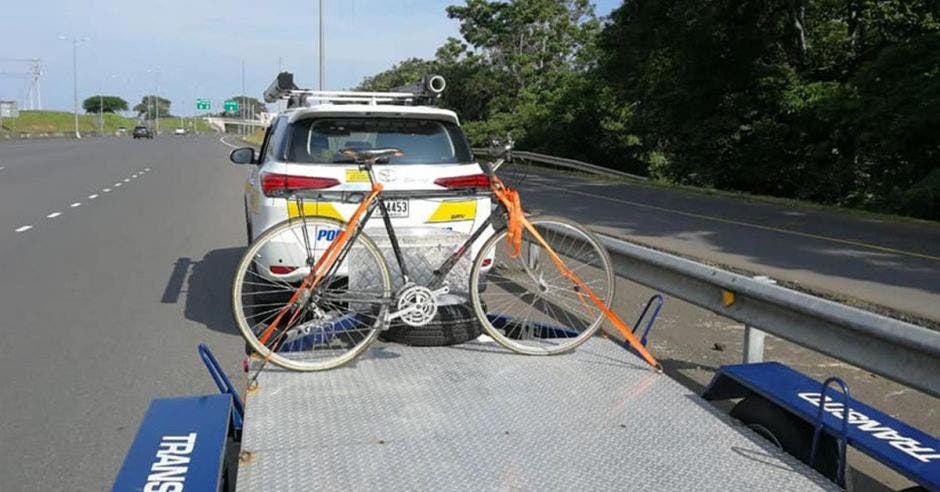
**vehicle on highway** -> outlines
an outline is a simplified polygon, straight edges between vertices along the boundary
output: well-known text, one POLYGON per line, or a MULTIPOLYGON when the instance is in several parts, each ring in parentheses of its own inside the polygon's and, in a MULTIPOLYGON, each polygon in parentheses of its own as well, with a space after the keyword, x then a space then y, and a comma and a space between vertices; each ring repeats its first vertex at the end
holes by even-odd
POLYGON ((134 128, 132 134, 134 139, 138 139, 142 138, 153 139, 153 134, 150 128, 146 126, 139 125, 134 128))
POLYGON ((174 131, 174 135, 184 135, 187 133, 185 129, 183 128, 176 128, 174 131))
MULTIPOLYGON (((288 109, 277 116, 267 128, 259 152, 246 148, 233 151, 233 161, 252 165, 245 185, 244 210, 249 244, 278 223, 301 216, 320 218, 323 226, 315 232, 315 250, 320 251, 336 237, 372 187, 369 173, 341 150, 392 147, 402 150, 402 156, 387 156, 374 166, 374 175, 387 191, 397 194, 382 201, 388 222, 398 232, 409 263, 422 263, 408 280, 424 280, 439 260, 424 257, 413 245, 422 243, 451 253, 468 235, 485 225, 491 213, 491 196, 469 193, 456 196, 424 197, 418 195, 454 188, 454 183, 470 176, 483 176, 454 112, 430 105, 446 86, 443 78, 431 77, 412 89, 424 96, 402 91, 407 97, 391 97, 386 93, 375 93, 371 98, 359 93, 316 93, 297 89, 290 73, 282 73, 264 96, 269 102, 289 96, 288 109), (316 199, 301 201, 288 199, 297 188, 315 188, 329 183, 329 193, 316 199)), ((455 294, 448 304, 442 304, 440 314, 426 331, 402 328, 401 335, 416 343, 437 344, 459 343, 478 336, 481 328, 466 296, 468 282, 463 281, 463 298, 455 294)), ((300 282, 305 276, 307 265, 288 265, 286 259, 298 243, 287 237, 281 252, 265 254, 254 273, 269 281, 285 283, 300 282)), ((454 275, 469 275, 471 261, 495 229, 487 225, 464 257, 468 260, 454 270, 454 275)), ((367 222, 365 232, 390 253, 384 220, 367 222)), ((398 336, 395 329, 385 332, 386 338, 398 336)), ((482 267, 488 272, 490 262, 482 267)))
POLYGON ((127 128, 122 126, 116 129, 115 134, 117 136, 123 136, 127 134, 127 128))

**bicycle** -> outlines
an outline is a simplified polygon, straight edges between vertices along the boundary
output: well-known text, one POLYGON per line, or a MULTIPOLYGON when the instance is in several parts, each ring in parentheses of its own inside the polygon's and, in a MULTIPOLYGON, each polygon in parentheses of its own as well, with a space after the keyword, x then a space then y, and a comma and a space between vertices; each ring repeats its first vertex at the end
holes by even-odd
POLYGON ((523 212, 518 192, 506 186, 494 173, 505 160, 480 164, 483 174, 458 177, 447 190, 388 192, 376 178, 373 167, 388 157, 404 155, 396 148, 363 149, 349 148, 338 151, 368 174, 372 189, 363 197, 337 191, 335 196, 314 186, 286 191, 283 198, 296 201, 299 214, 268 229, 249 246, 238 266, 232 288, 234 317, 248 346, 267 360, 288 369, 307 371, 331 369, 348 362, 367 349, 393 321, 415 327, 427 325, 437 314, 439 299, 453 291, 445 277, 478 241, 483 241, 470 270, 469 301, 485 333, 505 348, 527 355, 553 355, 573 350, 594 335, 604 320, 609 319, 646 363, 661 370, 658 363, 610 307, 614 292, 614 274, 608 252, 592 233, 572 221, 554 217, 529 217, 523 212), (468 197, 489 196, 495 208, 488 218, 434 271, 432 280, 422 286, 412 281, 384 199, 468 197), (377 209, 380 213, 403 283, 394 291, 386 258, 363 229, 377 209), (308 200, 360 200, 354 213, 345 223, 319 216, 306 216, 304 202, 308 200))

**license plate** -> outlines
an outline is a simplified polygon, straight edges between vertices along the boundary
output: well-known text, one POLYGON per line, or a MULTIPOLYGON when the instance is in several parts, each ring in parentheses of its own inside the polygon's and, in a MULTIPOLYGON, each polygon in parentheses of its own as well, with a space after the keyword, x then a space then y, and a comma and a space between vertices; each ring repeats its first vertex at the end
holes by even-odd
POLYGON ((409 217, 409 201, 404 199, 388 199, 384 201, 389 217, 394 218, 409 217))

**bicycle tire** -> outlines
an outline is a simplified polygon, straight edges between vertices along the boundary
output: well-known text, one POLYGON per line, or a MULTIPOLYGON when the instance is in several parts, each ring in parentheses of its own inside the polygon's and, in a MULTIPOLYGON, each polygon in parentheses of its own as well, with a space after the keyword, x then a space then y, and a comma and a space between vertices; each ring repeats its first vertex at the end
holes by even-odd
MULTIPOLYGON (((299 285, 299 280, 291 281, 258 272, 273 271, 273 258, 289 258, 288 265, 313 264, 305 258, 325 249, 330 241, 317 242, 317 233, 326 229, 333 238, 346 224, 320 216, 285 220, 268 229, 248 247, 237 267, 232 290, 233 313, 240 331, 247 344, 259 355, 284 368, 299 371, 314 371, 331 369, 345 364, 363 352, 376 340, 384 322, 391 294, 391 279, 385 259, 373 241, 364 233, 359 233, 339 269, 346 268, 345 293, 351 295, 350 282, 367 282, 368 289, 360 299, 330 302, 324 300, 343 292, 343 276, 336 276, 329 285, 322 284, 320 300, 303 301, 288 309, 288 301, 299 285), (285 323, 277 337, 283 341, 273 341, 274 351, 259 340, 259 330, 263 331, 280 310, 302 309, 296 324, 285 323), (269 299, 279 294, 283 297, 261 305, 265 310, 260 316, 242 301, 253 296, 269 299), (348 347, 337 349, 330 348, 344 345, 348 347)), ((297 267, 297 277, 303 278, 307 267, 297 267)))
MULTIPOLYGON (((515 352, 530 355, 553 355, 570 351, 582 344, 595 334, 605 319, 604 312, 581 292, 575 283, 565 278, 546 252, 546 261, 541 261, 541 252, 537 255, 532 251, 544 251, 527 230, 523 228, 523 251, 515 260, 505 252, 507 228, 502 228, 492 235, 478 252, 471 269, 470 290, 471 304, 485 332, 499 344, 515 352), (483 262, 490 257, 493 263, 488 273, 483 271, 483 262), (548 287, 548 281, 560 280, 560 286, 548 287), (481 291, 481 280, 486 277, 486 292, 481 291), (522 305, 527 297, 534 299, 526 308, 522 305), (533 319, 525 317, 531 311, 533 319), (520 289, 530 288, 521 294, 520 289)), ((591 273, 589 280, 582 279, 603 302, 608 309, 614 297, 615 286, 613 266, 606 248, 591 232, 578 224, 563 218, 544 216, 527 219, 578 277, 591 273)))

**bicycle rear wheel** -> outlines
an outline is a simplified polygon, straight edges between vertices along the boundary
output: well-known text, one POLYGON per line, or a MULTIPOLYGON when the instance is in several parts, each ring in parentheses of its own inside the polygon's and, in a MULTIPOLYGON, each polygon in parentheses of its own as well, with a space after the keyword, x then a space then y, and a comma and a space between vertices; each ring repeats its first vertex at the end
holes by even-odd
POLYGON ((233 284, 232 301, 235 319, 242 334, 249 346, 260 355, 285 368, 304 371, 325 370, 344 364, 366 349, 376 338, 385 318, 391 296, 391 279, 384 259, 377 247, 365 234, 360 234, 351 245, 348 254, 339 260, 315 289, 296 293, 312 267, 334 239, 345 227, 342 223, 321 217, 309 217, 302 219, 290 219, 272 227, 249 246, 238 266, 233 284))
MULTIPOLYGON (((511 257, 506 246, 506 228, 498 231, 486 241, 475 259, 471 273, 471 302, 486 333, 503 346, 517 352, 530 355, 552 355, 572 350, 590 338, 599 328, 605 317, 604 313, 577 284, 562 273, 544 246, 527 230, 523 229, 522 248, 518 257, 511 257)), ((548 245, 574 274, 609 308, 614 295, 614 272, 608 253, 594 235, 574 222, 554 217, 539 217, 528 219, 548 245)))

